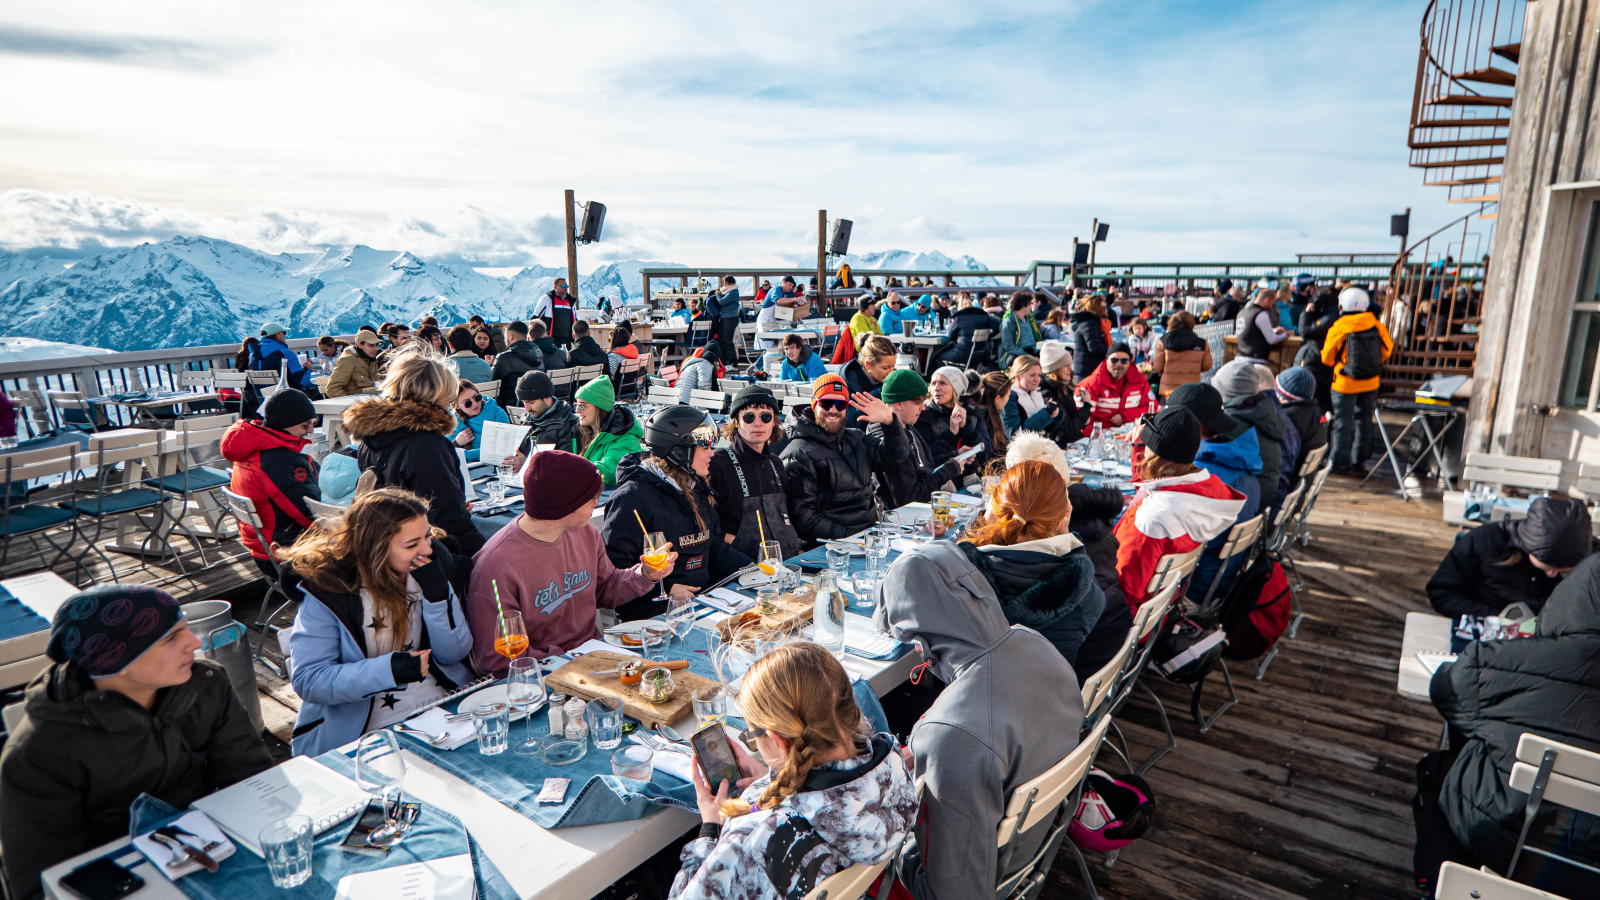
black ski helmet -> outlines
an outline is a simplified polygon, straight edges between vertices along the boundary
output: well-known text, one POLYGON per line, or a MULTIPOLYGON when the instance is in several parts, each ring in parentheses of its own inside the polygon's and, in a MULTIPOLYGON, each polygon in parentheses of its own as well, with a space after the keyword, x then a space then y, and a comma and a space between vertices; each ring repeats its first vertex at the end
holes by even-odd
POLYGON ((711 446, 710 434, 697 436, 696 431, 709 426, 709 418, 703 410, 688 405, 676 405, 663 408, 652 415, 644 426, 644 441, 654 456, 668 461, 687 471, 692 471, 693 450, 697 446, 711 446))

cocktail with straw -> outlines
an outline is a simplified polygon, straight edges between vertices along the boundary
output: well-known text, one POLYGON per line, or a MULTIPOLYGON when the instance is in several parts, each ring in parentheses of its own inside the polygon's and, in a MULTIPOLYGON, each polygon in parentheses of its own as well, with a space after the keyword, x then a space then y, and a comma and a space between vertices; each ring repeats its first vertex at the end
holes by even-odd
POLYGON ((765 539, 761 514, 758 509, 756 513, 758 522, 759 538, 759 544, 758 567, 762 573, 771 577, 782 587, 786 573, 783 563, 781 545, 777 540, 770 541, 765 539))
MULTIPOLYGON (((659 571, 666 566, 670 553, 665 536, 660 532, 652 532, 645 526, 637 509, 634 509, 636 519, 644 535, 643 553, 640 560, 652 569, 659 571)), ((664 576, 660 582, 660 600, 666 601, 666 589, 664 576)))
POLYGON ((494 647, 497 653, 509 660, 517 658, 528 648, 529 641, 520 611, 505 612, 499 593, 497 580, 493 580, 492 585, 497 614, 497 626, 494 647))

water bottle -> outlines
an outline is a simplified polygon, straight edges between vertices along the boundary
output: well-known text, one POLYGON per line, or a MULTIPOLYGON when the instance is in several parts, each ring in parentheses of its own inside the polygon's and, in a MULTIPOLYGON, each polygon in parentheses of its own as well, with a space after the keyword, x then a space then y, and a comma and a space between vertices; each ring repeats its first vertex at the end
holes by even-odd
POLYGON ((839 589, 831 571, 825 570, 817 575, 813 613, 812 640, 830 651, 837 658, 842 660, 845 654, 844 616, 848 600, 839 589))
POLYGON ((1090 460, 1097 463, 1103 459, 1105 454, 1104 433, 1103 423, 1095 421, 1089 443, 1087 455, 1090 460))

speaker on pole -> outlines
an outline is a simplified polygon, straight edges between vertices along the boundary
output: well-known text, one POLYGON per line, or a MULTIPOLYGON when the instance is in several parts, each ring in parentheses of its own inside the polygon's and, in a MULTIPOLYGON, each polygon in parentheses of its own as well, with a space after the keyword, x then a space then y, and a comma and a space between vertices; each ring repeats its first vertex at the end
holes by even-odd
POLYGON ((1407 237, 1409 233, 1409 217, 1410 213, 1409 209, 1405 214, 1391 215, 1390 235, 1397 237, 1407 237))
POLYGON ((844 255, 848 252, 848 248, 853 222, 846 219, 838 219, 835 224, 833 234, 829 246, 828 253, 832 255, 844 255))
POLYGON ((600 202, 591 201, 584 204, 584 213, 581 228, 577 238, 579 242, 586 243, 596 242, 600 239, 603 228, 606 211, 606 206, 600 202))
POLYGON ((1073 265, 1087 265, 1089 261, 1090 244, 1086 243, 1079 243, 1075 241, 1074 248, 1073 265))
POLYGON ((1096 234, 1094 237, 1094 242, 1105 242, 1108 238, 1109 228, 1109 224, 1104 222, 1098 223, 1096 234))

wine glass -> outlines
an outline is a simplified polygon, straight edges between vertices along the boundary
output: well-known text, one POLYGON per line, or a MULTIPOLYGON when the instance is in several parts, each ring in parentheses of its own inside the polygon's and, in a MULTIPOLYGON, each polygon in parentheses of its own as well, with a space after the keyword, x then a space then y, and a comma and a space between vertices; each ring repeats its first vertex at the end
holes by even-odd
MULTIPOLYGON (((643 552, 640 560, 653 569, 658 570, 666 565, 670 552, 667 548, 667 542, 664 534, 660 532, 650 532, 645 535, 643 552)), ((665 577, 659 581, 660 589, 659 600, 665 600, 667 596, 666 592, 665 577)))
POLYGON ((667 618, 674 638, 681 642, 690 632, 694 626, 696 608, 694 598, 687 596, 680 596, 674 595, 669 598, 669 608, 667 618))
POLYGON ((359 740, 356 758, 356 782, 363 790, 380 798, 384 811, 385 823, 368 836, 370 846, 385 848, 395 845, 403 838, 408 825, 401 817, 401 791, 406 769, 397 738, 393 732, 386 730, 369 732, 359 740))
POLYGON ((529 641, 520 611, 505 611, 498 616, 496 626, 496 636, 494 642, 495 651, 509 660, 517 658, 528 648, 529 641))
POLYGON ((763 573, 774 578, 781 588, 783 584, 788 571, 784 568, 780 542, 775 540, 761 541, 759 546, 758 567, 763 573))

